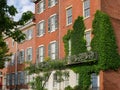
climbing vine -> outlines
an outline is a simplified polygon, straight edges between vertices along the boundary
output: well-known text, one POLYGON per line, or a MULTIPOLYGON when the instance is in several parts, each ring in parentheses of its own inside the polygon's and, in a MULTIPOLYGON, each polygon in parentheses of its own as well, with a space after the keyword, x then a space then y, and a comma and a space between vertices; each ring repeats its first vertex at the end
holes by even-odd
MULTIPOLYGON (((88 90, 90 86, 91 82, 91 74, 94 73, 99 73, 100 70, 107 70, 111 69, 113 70, 117 70, 120 65, 120 61, 119 63, 120 57, 117 51, 117 47, 115 38, 114 31, 113 29, 108 15, 100 11, 97 11, 94 18, 92 26, 93 27, 93 31, 92 33, 94 36, 92 40, 91 45, 92 49, 91 50, 98 53, 98 62, 96 63, 87 63, 89 64, 84 63, 81 65, 71 66, 70 68, 77 73, 79 73, 79 84, 78 84, 80 88, 78 89, 83 90, 88 90)), ((85 27, 84 22, 82 18, 83 17, 78 17, 73 26, 73 30, 70 32, 69 30, 68 32, 64 37, 63 39, 65 48, 66 55, 68 55, 69 51, 69 45, 68 40, 71 39, 71 51, 72 55, 76 55, 80 53, 86 52, 87 51, 86 47, 86 43, 84 39, 84 35, 85 27), (65 38, 68 37, 70 38, 65 38)))

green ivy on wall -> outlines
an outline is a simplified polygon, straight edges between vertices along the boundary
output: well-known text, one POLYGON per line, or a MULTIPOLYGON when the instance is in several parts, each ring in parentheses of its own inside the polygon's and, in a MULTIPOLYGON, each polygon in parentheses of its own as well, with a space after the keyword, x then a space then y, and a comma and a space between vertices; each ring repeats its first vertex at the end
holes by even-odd
POLYGON ((97 11, 95 15, 95 16, 92 27, 93 27, 93 30, 94 38, 93 38, 91 43, 92 51, 94 51, 98 52, 99 56, 99 61, 98 59, 99 63, 98 61, 99 65, 99 69, 104 70, 113 69, 113 70, 117 69, 120 65, 120 57, 117 50, 117 46, 115 37, 113 28, 110 21, 109 16, 107 14, 100 12, 102 11, 97 11))
MULTIPOLYGON (((91 74, 94 73, 99 73, 100 70, 107 70, 111 69, 113 70, 117 70, 120 65, 120 57, 117 51, 117 47, 115 38, 114 31, 113 29, 108 15, 100 11, 97 11, 94 18, 92 26, 93 28, 93 32, 92 32, 94 36, 91 42, 92 51, 97 52, 99 57, 98 60, 98 62, 93 64, 91 63, 79 65, 74 66, 70 67, 71 69, 77 73, 79 73, 79 82, 78 86, 80 87, 79 90, 88 90, 90 86, 91 82, 91 74)), ((68 32, 63 38, 65 50, 66 56, 68 56, 69 50, 69 45, 68 41, 71 40, 71 51, 72 55, 76 55, 80 53, 86 52, 87 51, 86 46, 86 42, 84 38, 85 27, 84 22, 82 17, 78 17, 73 26, 73 30, 70 31, 70 29, 68 32)))

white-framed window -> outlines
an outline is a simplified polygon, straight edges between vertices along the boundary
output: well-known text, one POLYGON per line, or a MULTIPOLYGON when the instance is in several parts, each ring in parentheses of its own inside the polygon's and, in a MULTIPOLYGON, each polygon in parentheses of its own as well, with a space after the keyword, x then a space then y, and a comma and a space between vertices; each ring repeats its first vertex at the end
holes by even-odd
POLYGON ((42 44, 41 46, 37 48, 37 63, 45 61, 44 60, 45 52, 45 48, 42 44))
POLYGON ((5 61, 5 65, 3 65, 7 68, 9 64, 9 62, 7 61, 5 61))
POLYGON ((21 71, 17 73, 17 84, 19 85, 23 85, 25 82, 25 75, 24 71, 21 71))
POLYGON ((90 50, 91 49, 90 45, 91 41, 91 31, 86 31, 85 34, 86 44, 87 50, 90 50))
POLYGON ((83 10, 84 15, 83 13, 84 18, 86 18, 90 16, 90 0, 84 0, 83 4, 83 8, 84 12, 83 10))
POLYGON ((11 59, 10 65, 14 65, 15 63, 16 54, 12 54, 11 59))
POLYGON ((20 50, 22 51, 19 51, 18 59, 18 63, 23 63, 25 59, 25 55, 24 50, 20 50))
POLYGON ((48 7, 52 7, 55 6, 58 2, 58 0, 48 0, 48 7))
POLYGON ((28 84, 30 81, 30 77, 29 76, 31 75, 28 75, 28 71, 23 72, 25 73, 25 84, 28 84))
POLYGON ((33 30, 31 28, 30 30, 26 30, 25 32, 26 36, 26 40, 28 40, 32 39, 33 35, 33 30))
POLYGON ((9 42, 7 41, 6 40, 6 45, 9 46, 9 42))
POLYGON ((76 85, 80 84, 79 83, 79 73, 76 73, 76 85))
POLYGON ((53 88, 56 88, 57 86, 57 74, 55 72, 53 75, 53 88))
POLYGON ((6 85, 9 86, 10 85, 9 81, 10 83, 10 74, 6 74, 6 85))
POLYGON ((20 84, 24 84, 25 79, 24 76, 25 78, 24 72, 23 70, 21 73, 20 71, 20 84))
POLYGON ((15 42, 13 38, 12 41, 12 47, 14 47, 15 42))
POLYGON ((51 16, 50 17, 48 20, 48 32, 52 32, 56 30, 58 27, 58 16, 59 15, 55 14, 51 16))
POLYGON ((28 48, 26 51, 26 60, 28 61, 32 61, 32 48, 28 48))
POLYGON ((50 58, 50 59, 54 60, 58 58, 58 45, 56 41, 53 41, 52 43, 51 41, 48 47, 48 55, 50 58))
POLYGON ((39 36, 43 36, 45 33, 45 21, 43 20, 38 23, 37 35, 39 36))
MULTIPOLYGON (((70 76, 66 75, 64 77, 64 87, 67 87, 69 84, 69 77, 70 76)), ((68 74, 70 74, 69 71, 68 74)))
POLYGON ((99 90, 99 75, 95 74, 97 73, 92 73, 91 76, 91 86, 92 90, 99 90))
POLYGON ((66 10, 66 25, 68 25, 72 24, 72 7, 68 8, 66 10))
POLYGON ((15 73, 11 73, 12 77, 12 85, 15 85, 15 73))
POLYGON ((69 51, 68 55, 71 56, 71 40, 70 38, 68 42, 69 44, 69 51))
POLYGON ((42 13, 45 9, 45 0, 40 0, 40 2, 38 4, 38 13, 42 13))

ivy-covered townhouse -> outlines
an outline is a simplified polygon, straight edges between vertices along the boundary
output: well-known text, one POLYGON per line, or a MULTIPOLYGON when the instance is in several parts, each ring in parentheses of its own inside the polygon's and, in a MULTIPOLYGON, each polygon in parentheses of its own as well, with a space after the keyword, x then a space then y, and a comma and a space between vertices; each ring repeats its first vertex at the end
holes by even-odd
MULTIPOLYGON (((10 50, 9 52, 12 52, 11 61, 6 62, 5 67, 2 71, 3 90, 33 90, 31 86, 27 83, 33 81, 33 77, 40 75, 36 74, 28 75, 24 69, 28 64, 23 62, 32 62, 36 67, 38 63, 43 63, 46 61, 52 60, 50 61, 62 60, 66 57, 70 62, 65 65, 67 69, 68 75, 70 77, 64 77, 63 76, 64 80, 59 82, 56 74, 54 70, 53 70, 44 86, 48 90, 89 90, 87 89, 94 90, 120 90, 120 83, 119 85, 120 77, 119 63, 120 43, 120 32, 119 28, 120 18, 120 9, 118 8, 120 4, 119 0, 113 1, 115 0, 33 0, 33 3, 35 3, 35 20, 29 22, 24 26, 20 28, 26 35, 26 40, 25 40, 18 44, 14 40, 10 38, 6 38, 6 41, 10 50), (95 54, 95 59, 94 57, 95 54)), ((41 83, 36 90, 41 90, 41 83)), ((36 83, 40 83, 37 78, 38 82, 36 83)), ((35 83, 33 86, 37 85, 35 83)))
POLYGON ((6 37, 6 42, 9 48, 9 53, 11 53, 12 54, 10 58, 12 60, 5 62, 5 66, 3 70, 2 71, 2 90, 28 90, 29 86, 28 87, 28 82, 32 80, 32 74, 31 76, 27 75, 27 74, 26 70, 25 72, 26 62, 28 62, 32 61, 34 64, 35 58, 35 53, 34 49, 35 45, 35 24, 32 19, 31 20, 27 22, 24 26, 20 26, 19 28, 26 36, 25 40, 20 42, 20 43, 15 42, 12 38, 6 37))
MULTIPOLYGON (((120 3, 120 1, 118 0, 115 1, 111 0, 33 0, 33 1, 35 4, 35 13, 36 31, 35 29, 36 37, 36 47, 35 45, 36 51, 36 55, 37 55, 36 59, 36 63, 38 62, 42 62, 47 59, 50 58, 53 60, 65 58, 66 54, 64 45, 63 38, 67 33, 69 29, 74 30, 73 25, 78 16, 82 16, 84 21, 85 27, 84 36, 85 41, 86 39, 86 46, 88 51, 91 50, 91 41, 94 36, 92 33, 93 29, 92 22, 93 24, 94 17, 97 10, 103 11, 103 12, 108 14, 112 23, 112 27, 113 26, 117 44, 118 48, 117 49, 119 53, 120 51, 120 42, 119 18, 119 11, 118 7, 120 3)), ((91 78, 90 83, 91 84, 89 88, 95 88, 95 90, 119 90, 120 88, 120 84, 119 86, 118 81, 120 81, 119 74, 116 73, 111 71, 107 71, 105 72, 101 71, 97 74, 94 73, 89 76, 91 78)), ((72 87, 76 86, 76 85, 80 84, 80 75, 79 75, 75 73, 74 74, 72 70, 69 72, 70 76, 69 79, 68 79, 61 83, 62 87, 62 90, 69 85, 72 87)), ((54 73, 53 73, 48 81, 47 86, 48 90, 59 90, 59 84, 56 84, 56 79, 54 73)), ((74 49, 70 49, 72 47, 71 43, 73 42, 69 41, 69 45, 68 46, 69 48, 68 52, 69 50, 68 56, 71 55, 72 55, 72 50, 74 49)), ((78 39, 77 37, 73 39, 78 39)), ((88 89, 84 89, 82 90, 86 90, 88 89)), ((80 28, 80 26, 77 27, 80 28)), ((86 82, 89 83, 89 82, 90 81, 86 82)), ((82 86, 85 87, 85 86, 86 85, 82 86)), ((84 84, 84 79, 83 82, 84 84)))

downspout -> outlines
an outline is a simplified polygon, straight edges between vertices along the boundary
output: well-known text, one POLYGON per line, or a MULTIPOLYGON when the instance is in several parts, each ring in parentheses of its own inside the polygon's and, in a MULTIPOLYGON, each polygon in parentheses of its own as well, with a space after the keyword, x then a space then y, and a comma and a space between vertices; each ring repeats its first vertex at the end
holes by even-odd
POLYGON ((60 38, 61 34, 60 21, 60 0, 59 1, 59 28, 58 35, 59 33, 58 38, 59 43, 58 41, 59 44, 58 45, 59 50, 58 48, 59 56, 59 60, 60 58, 60 52, 61 54, 60 47, 61 36, 60 38))

